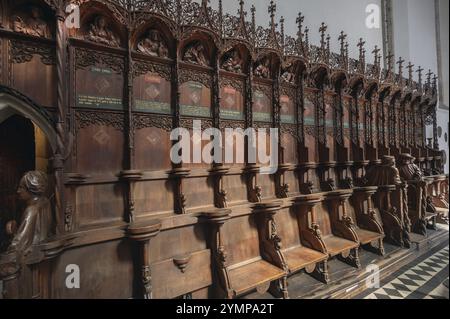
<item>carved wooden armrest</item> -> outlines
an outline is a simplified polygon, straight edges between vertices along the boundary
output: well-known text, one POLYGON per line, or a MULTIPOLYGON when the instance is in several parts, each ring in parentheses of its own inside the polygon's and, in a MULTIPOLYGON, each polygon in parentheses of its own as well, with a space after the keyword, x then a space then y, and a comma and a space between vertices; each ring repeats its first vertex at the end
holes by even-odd
POLYGON ((341 220, 335 222, 333 226, 333 233, 343 238, 351 241, 358 242, 358 237, 355 231, 355 226, 354 222, 352 218, 348 216, 344 216, 341 220))
POLYGON ((360 216, 361 224, 364 225, 364 229, 378 233, 382 234, 384 233, 382 225, 380 224, 376 218, 376 214, 374 210, 370 210, 367 214, 363 214, 360 216))
POLYGON ((325 254, 328 254, 325 244, 322 238, 322 235, 320 230, 319 225, 314 223, 311 227, 306 230, 301 231, 301 235, 302 241, 305 246, 310 248, 321 252, 325 254))

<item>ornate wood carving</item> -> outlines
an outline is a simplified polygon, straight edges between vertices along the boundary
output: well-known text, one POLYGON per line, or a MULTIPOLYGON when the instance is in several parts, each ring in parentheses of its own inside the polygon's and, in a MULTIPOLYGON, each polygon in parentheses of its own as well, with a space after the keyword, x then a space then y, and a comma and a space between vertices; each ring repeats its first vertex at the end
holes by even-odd
POLYGON ((93 125, 100 125, 109 126, 114 128, 120 131, 124 131, 124 115, 119 113, 115 113, 109 112, 100 113, 95 111, 76 111, 75 115, 77 126, 77 130, 93 125))
POLYGON ((50 46, 27 41, 13 39, 10 42, 10 58, 13 63, 21 63, 30 62, 34 55, 39 55, 43 64, 50 65, 56 65, 55 49, 50 46))

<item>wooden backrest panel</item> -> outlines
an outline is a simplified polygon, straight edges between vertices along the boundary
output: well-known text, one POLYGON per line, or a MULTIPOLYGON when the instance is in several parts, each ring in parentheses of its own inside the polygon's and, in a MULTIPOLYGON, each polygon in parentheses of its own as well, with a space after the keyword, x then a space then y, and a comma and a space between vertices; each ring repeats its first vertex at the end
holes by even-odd
POLYGON ((229 266, 255 258, 260 256, 259 242, 258 231, 255 219, 255 217, 251 215, 247 215, 228 220, 223 227, 223 230, 226 235, 223 240, 228 253, 229 266))

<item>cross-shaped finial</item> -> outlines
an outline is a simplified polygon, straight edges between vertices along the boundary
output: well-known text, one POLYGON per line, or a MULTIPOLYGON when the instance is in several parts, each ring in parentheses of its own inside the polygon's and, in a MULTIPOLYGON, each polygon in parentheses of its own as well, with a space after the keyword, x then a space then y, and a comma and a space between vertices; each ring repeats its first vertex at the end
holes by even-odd
POLYGON ((376 58, 378 55, 378 53, 382 50, 380 49, 379 49, 377 45, 375 45, 374 50, 372 52, 375 56, 376 58))
POLYGON ((341 31, 340 36, 339 35, 338 39, 340 42, 341 48, 341 52, 344 48, 344 42, 347 37, 347 35, 343 32, 345 31, 341 31))
POLYGON ((427 83, 430 84, 431 82, 431 76, 433 73, 432 74, 431 70, 430 68, 427 74, 426 73, 427 77, 427 83))
POLYGON ((388 67, 388 71, 392 71, 392 67, 393 67, 392 63, 394 56, 394 54, 390 54, 386 56, 387 65, 388 67))
POLYGON ((403 60, 401 56, 397 62, 396 62, 399 66, 399 73, 400 77, 402 76, 403 68, 403 63, 405 62, 404 58, 403 60))
POLYGON ((323 21, 321 24, 321 27, 319 28, 319 32, 322 33, 323 37, 325 33, 326 32, 328 27, 327 26, 323 21))
POLYGON ((300 11, 296 20, 296 22, 298 25, 298 38, 302 39, 303 37, 302 29, 303 27, 304 17, 300 11))
POLYGON ((408 69, 408 75, 409 73, 408 79, 409 77, 409 82, 412 82, 413 76, 413 69, 414 65, 410 62, 409 62, 407 67, 408 69))
POLYGON ((273 0, 271 0, 270 3, 268 10, 268 11, 270 14, 272 19, 274 18, 276 10, 276 5, 273 0))
POLYGON ((357 45, 359 48, 361 53, 361 50, 362 52, 364 46, 366 42, 362 40, 364 39, 362 38, 361 37, 357 45))
POLYGON ((302 25, 304 21, 304 17, 300 11, 296 20, 296 23, 300 25, 302 25))
POLYGON ((328 27, 326 26, 324 22, 322 22, 321 25, 320 29, 319 27, 319 31, 321 34, 321 47, 324 48, 325 46, 325 33, 328 27))
POLYGON ((418 72, 418 77, 419 85, 423 84, 422 83, 422 72, 425 70, 420 66, 419 66, 416 72, 418 72))
POLYGON ((239 3, 240 6, 239 13, 240 16, 245 16, 246 14, 246 12, 244 10, 244 4, 245 4, 244 0, 240 0, 239 3))

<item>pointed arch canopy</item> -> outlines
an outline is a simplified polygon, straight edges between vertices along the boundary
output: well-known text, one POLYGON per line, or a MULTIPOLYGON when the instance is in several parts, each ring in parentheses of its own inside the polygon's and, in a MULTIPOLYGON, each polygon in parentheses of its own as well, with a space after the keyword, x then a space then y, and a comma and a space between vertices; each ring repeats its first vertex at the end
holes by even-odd
POLYGON ((15 114, 21 115, 29 119, 37 125, 45 133, 54 154, 56 150, 56 133, 53 121, 50 115, 43 108, 27 97, 13 89, 0 85, 0 123, 15 114))

